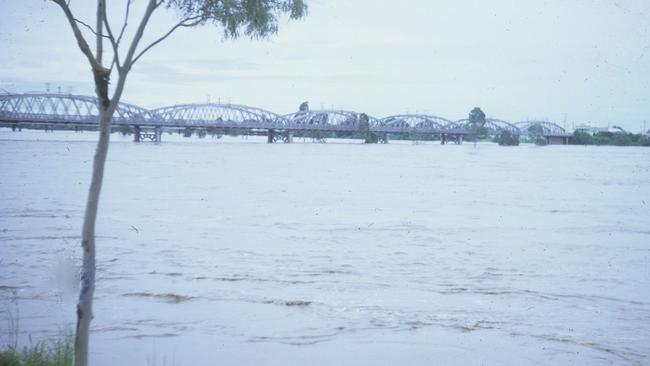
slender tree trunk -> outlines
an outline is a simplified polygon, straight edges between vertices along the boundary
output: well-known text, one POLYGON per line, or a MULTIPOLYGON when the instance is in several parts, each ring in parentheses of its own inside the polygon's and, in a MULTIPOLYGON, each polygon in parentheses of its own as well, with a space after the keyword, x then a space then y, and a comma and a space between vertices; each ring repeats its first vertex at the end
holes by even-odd
POLYGON ((75 366, 84 366, 88 365, 89 335, 90 324, 93 317, 92 307, 95 284, 96 260, 95 229, 98 207, 110 137, 111 121, 122 94, 127 75, 133 65, 146 51, 166 38, 179 27, 196 25, 201 20, 194 18, 196 23, 186 23, 189 19, 181 21, 162 37, 152 43, 136 56, 136 50, 152 13, 164 2, 157 0, 148 0, 148 5, 128 49, 127 55, 120 66, 118 54, 119 43, 128 18, 128 7, 131 2, 127 2, 127 12, 122 31, 116 40, 110 30, 106 15, 106 0, 97 0, 97 20, 95 32, 96 38, 96 52, 94 56, 79 27, 78 22, 73 15, 69 7, 69 1, 63 0, 51 0, 60 6, 70 24, 80 50, 86 57, 91 65, 98 99, 97 106, 99 113, 99 138, 93 162, 93 169, 84 218, 81 241, 83 252, 83 258, 80 293, 77 306, 77 324, 75 336, 75 366), (103 67, 103 40, 106 37, 110 39, 114 54, 113 60, 119 75, 112 98, 109 98, 109 85, 110 75, 113 65, 109 68, 103 67), (108 35, 103 34, 105 25, 108 35))
MULTIPOLYGON (((93 317, 92 309, 95 286, 96 261, 95 228, 99 201, 109 144, 112 118, 122 94, 128 73, 132 67, 134 54, 149 19, 151 15, 158 5, 155 0, 149 0, 149 4, 134 37, 121 70, 118 66, 119 74, 112 99, 109 98, 109 92, 110 70, 105 68, 99 62, 97 67, 93 67, 93 71, 99 114, 99 137, 93 162, 93 168, 90 187, 89 189, 82 231, 82 241, 83 257, 80 293, 77 306, 77 326, 75 336, 75 366, 88 366, 89 340, 90 323, 93 317)), ((102 50, 102 39, 98 34, 97 60, 101 60, 102 50)), ((98 17, 103 10, 104 2, 99 0, 98 17)), ((98 28, 101 32, 101 23, 98 19, 98 28)))
POLYGON ((105 163, 109 146, 111 122, 114 108, 101 106, 101 101, 97 107, 100 111, 99 122, 100 129, 98 142, 94 158, 91 182, 88 194, 81 237, 83 252, 83 258, 80 293, 77 306, 77 324, 75 336, 75 366, 86 366, 88 362, 89 329, 93 314, 92 309, 95 286, 95 274, 96 270, 95 259, 95 226, 98 209, 99 200, 103 179, 105 163))

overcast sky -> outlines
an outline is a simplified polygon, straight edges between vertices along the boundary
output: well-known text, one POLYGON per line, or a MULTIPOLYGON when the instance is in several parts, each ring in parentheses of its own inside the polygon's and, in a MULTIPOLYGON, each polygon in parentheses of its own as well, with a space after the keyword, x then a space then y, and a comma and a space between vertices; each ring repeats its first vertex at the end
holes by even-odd
MULTIPOLYGON (((282 114, 294 112, 302 101, 309 101, 312 109, 333 107, 363 112, 379 117, 403 113, 427 113, 454 120, 466 117, 472 107, 479 106, 491 117, 513 121, 542 118, 564 124, 621 125, 635 132, 650 124, 650 0, 403 0, 307 0, 311 10, 305 19, 295 22, 281 21, 279 34, 266 41, 223 40, 222 30, 211 26, 180 31, 148 53, 130 74, 123 100, 148 108, 180 103, 218 101, 252 105, 282 114)), ((92 81, 88 63, 77 48, 70 30, 59 8, 47 0, 0 0, 0 88, 11 92, 43 91, 49 82, 53 91, 93 94, 92 81)), ((174 21, 174 13, 163 10, 155 14, 147 34, 149 40, 163 33, 174 21)), ((73 10, 90 24, 93 0, 72 0, 73 10)), ((122 14, 120 9, 110 9, 115 29, 120 27, 122 14)), ((135 7, 142 6, 145 1, 135 0, 135 7)))

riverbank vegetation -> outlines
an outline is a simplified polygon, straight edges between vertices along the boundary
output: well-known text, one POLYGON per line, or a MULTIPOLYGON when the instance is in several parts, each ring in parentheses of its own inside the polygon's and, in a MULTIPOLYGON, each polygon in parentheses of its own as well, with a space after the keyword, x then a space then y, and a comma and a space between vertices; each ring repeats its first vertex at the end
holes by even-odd
POLYGON ((650 146, 650 139, 647 135, 622 132, 611 132, 607 131, 599 132, 593 135, 589 133, 581 131, 575 131, 570 140, 570 144, 577 145, 603 145, 626 146, 650 146))
POLYGON ((46 341, 41 341, 35 344, 21 348, 15 346, 7 346, 0 350, 0 366, 72 366, 74 363, 74 356, 73 335, 70 333, 58 339, 46 341))

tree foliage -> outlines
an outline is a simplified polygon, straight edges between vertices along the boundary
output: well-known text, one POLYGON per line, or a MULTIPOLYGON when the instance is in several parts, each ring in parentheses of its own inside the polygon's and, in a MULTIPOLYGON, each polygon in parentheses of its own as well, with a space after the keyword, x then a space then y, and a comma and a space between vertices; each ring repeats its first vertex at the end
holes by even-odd
POLYGON ((546 145, 547 143, 546 139, 544 135, 544 128, 539 124, 534 124, 530 126, 529 126, 527 130, 529 138, 533 142, 537 145, 546 145))
POLYGON ((543 137, 544 135, 544 131, 543 127, 539 124, 534 124, 530 126, 529 126, 527 130, 528 134, 531 138, 536 138, 543 137))
POLYGON ((474 107, 470 112, 468 117, 470 125, 475 125, 484 126, 486 122, 486 116, 484 112, 478 107, 474 107))
POLYGON ((368 114, 367 116, 364 112, 358 116, 358 130, 362 133, 369 133, 370 131, 370 124, 368 114))
POLYGON ((377 143, 379 139, 377 135, 370 130, 370 119, 368 115, 364 113, 361 113, 358 118, 358 130, 364 139, 364 143, 377 143))
POLYGON ((593 144, 593 136, 587 132, 581 131, 576 130, 570 140, 571 145, 572 144, 581 145, 589 145, 593 144))
POLYGON ((471 138, 475 141, 480 138, 486 138, 488 131, 486 127, 486 116, 484 112, 478 107, 474 107, 470 112, 468 118, 468 127, 470 134, 471 138))
POLYGON ((180 18, 189 21, 195 21, 199 24, 211 23, 224 28, 224 36, 231 38, 239 37, 242 33, 253 38, 265 37, 278 31, 278 14, 288 14, 291 19, 298 19, 305 15, 307 9, 304 1, 300 0, 169 0, 166 7, 175 9, 179 12, 180 18))
POLYGON ((497 143, 502 146, 518 146, 520 142, 519 140, 519 136, 514 134, 507 130, 503 130, 497 137, 497 143))

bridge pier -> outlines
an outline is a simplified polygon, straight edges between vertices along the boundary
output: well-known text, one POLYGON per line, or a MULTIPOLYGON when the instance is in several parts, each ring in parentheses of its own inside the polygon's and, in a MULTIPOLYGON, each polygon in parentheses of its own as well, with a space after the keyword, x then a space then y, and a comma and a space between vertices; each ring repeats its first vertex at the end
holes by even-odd
POLYGON ((285 143, 293 143, 293 131, 287 131, 283 133, 278 132, 274 129, 270 129, 267 133, 267 142, 270 143, 284 142, 285 143))
POLYGON ((380 143, 384 144, 388 144, 389 142, 389 134, 386 132, 384 132, 381 136, 379 140, 380 143))
POLYGON ((141 142, 141 130, 140 126, 136 125, 133 129, 134 140, 133 141, 137 143, 141 142))
POLYGON ((157 144, 161 143, 162 132, 162 128, 160 126, 156 126, 154 130, 154 136, 155 134, 154 141, 157 144))
POLYGON ((441 133, 440 137, 441 143, 442 144, 444 145, 450 142, 452 142, 455 144, 462 144, 463 140, 463 136, 462 134, 454 135, 456 134, 451 134, 449 135, 445 133, 441 133))
POLYGON ((381 137, 376 134, 372 132, 368 132, 364 141, 365 144, 375 144, 379 143, 380 138, 381 137))
POLYGON ((133 128, 134 139, 133 140, 136 144, 147 140, 155 143, 156 144, 160 143, 162 138, 162 126, 157 126, 153 128, 153 131, 149 130, 143 131, 141 126, 136 125, 133 128))
POLYGON ((13 123, 11 128, 13 129, 11 130, 15 132, 16 130, 20 131, 22 130, 22 126, 21 125, 17 123, 13 123))

